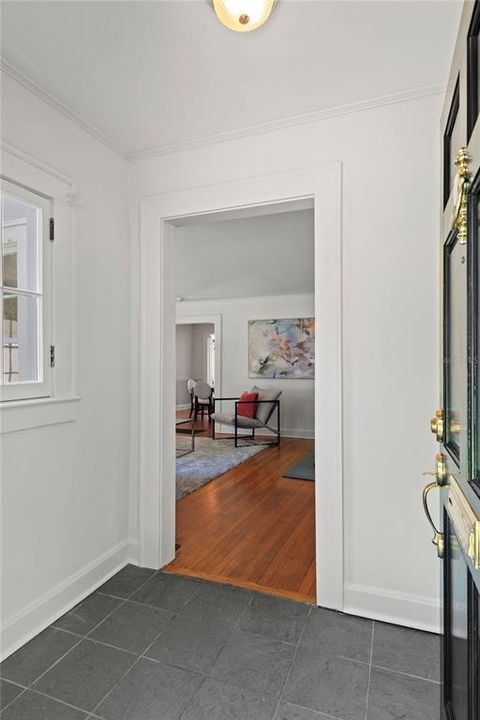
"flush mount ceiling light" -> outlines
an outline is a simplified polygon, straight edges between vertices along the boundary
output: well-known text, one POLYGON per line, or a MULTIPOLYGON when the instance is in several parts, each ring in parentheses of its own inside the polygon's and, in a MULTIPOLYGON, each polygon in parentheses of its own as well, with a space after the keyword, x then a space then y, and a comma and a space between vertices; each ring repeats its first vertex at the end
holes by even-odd
POLYGON ((215 11, 220 21, 227 27, 232 30, 240 32, 252 31, 263 25, 270 15, 274 4, 276 0, 213 0, 215 11))

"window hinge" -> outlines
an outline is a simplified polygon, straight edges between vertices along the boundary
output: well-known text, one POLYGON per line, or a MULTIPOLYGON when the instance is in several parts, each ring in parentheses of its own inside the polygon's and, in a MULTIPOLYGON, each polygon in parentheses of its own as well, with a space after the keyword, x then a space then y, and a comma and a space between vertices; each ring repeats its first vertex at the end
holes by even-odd
POLYGON ((56 346, 52 345, 50 347, 50 366, 51 368, 55 367, 55 347, 56 346))
POLYGON ((49 223, 49 238, 52 242, 54 240, 55 230, 55 222, 54 218, 50 218, 49 223))

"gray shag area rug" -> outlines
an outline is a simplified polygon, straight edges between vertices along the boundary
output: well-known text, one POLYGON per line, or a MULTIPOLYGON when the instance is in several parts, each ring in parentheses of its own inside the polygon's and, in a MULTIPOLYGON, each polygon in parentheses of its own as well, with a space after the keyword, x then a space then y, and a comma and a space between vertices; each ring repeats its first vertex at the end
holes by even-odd
MULTIPOLYGON (((247 446, 235 448, 233 440, 213 440, 209 438, 196 436, 195 441, 195 451, 186 455, 177 457, 176 464, 176 499, 178 500, 198 489, 229 470, 265 449, 265 446, 247 446)), ((191 440, 189 436, 177 435, 176 440, 177 453, 181 453, 190 449, 191 440)))

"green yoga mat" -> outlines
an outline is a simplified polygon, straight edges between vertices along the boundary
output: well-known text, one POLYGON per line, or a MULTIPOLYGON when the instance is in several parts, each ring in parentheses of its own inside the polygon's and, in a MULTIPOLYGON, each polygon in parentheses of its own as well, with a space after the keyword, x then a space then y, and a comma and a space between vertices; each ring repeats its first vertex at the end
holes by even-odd
POLYGON ((295 479, 314 481, 315 479, 315 456, 313 452, 307 454, 289 469, 284 475, 284 477, 295 479))

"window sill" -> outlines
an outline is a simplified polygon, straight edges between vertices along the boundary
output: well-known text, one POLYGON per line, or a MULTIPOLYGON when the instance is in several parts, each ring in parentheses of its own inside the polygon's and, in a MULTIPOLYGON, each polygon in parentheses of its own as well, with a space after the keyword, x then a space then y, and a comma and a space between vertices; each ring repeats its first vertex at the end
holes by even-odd
POLYGON ((29 429, 51 425, 73 422, 77 419, 79 396, 51 398, 43 398, 4 402, 0 406, 0 434, 4 434, 29 429))

